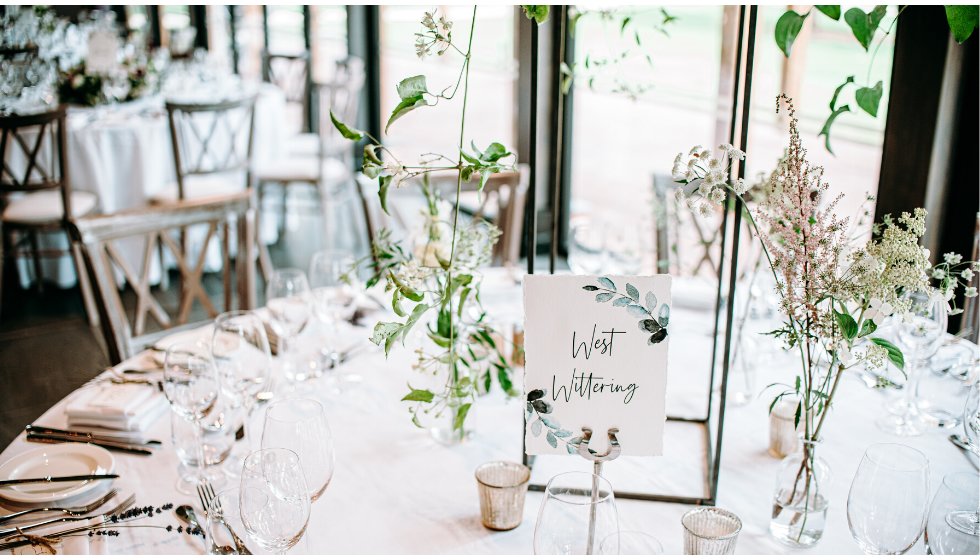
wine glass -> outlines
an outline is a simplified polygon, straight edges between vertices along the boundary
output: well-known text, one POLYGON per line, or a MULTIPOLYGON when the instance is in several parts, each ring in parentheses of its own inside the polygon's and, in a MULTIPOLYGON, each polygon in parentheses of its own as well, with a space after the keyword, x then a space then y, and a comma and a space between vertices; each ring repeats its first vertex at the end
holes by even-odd
MULTIPOLYGON (((970 450, 980 458, 980 377, 974 377, 974 381, 971 385, 970 390, 965 403, 963 415, 964 436, 963 441, 970 450)), ((980 374, 980 368, 974 363, 974 375, 980 374)))
POLYGON ((237 487, 224 490, 216 494, 209 504, 210 508, 206 517, 206 547, 209 555, 240 555, 245 554, 258 547, 250 538, 242 522, 240 503, 240 491, 237 487), (238 550, 238 544, 243 544, 248 551, 238 550), (241 541, 236 543, 236 538, 241 541))
POLYGON ((910 447, 899 444, 874 444, 867 449, 851 484, 847 504, 847 518, 851 534, 861 549, 867 554, 904 554, 916 543, 923 531, 929 498, 928 483, 929 472, 928 461, 922 453, 910 447))
POLYGON ((205 464, 203 442, 203 421, 211 411, 218 397, 219 391, 219 382, 207 349, 198 343, 177 343, 168 348, 165 355, 163 375, 163 389, 174 413, 195 424, 195 448, 197 455, 195 472, 179 479, 177 485, 178 491, 185 494, 193 494, 198 483, 205 479, 205 464))
POLYGON ((227 464, 229 468, 240 472, 241 462, 248 453, 252 451, 255 443, 249 423, 260 394, 270 391, 272 383, 272 364, 270 348, 263 322, 256 314, 246 311, 231 311, 219 315, 215 320, 210 350, 220 382, 236 397, 236 403, 244 412, 243 428, 245 437, 244 441, 245 451, 227 464))
POLYGON ((311 500, 300 460, 296 453, 287 449, 274 448, 260 450, 250 453, 245 459, 239 495, 242 522, 248 535, 263 548, 275 554, 283 554, 298 543, 305 533, 309 520, 311 500))
POLYGON ((305 328, 311 317, 309 284, 304 272, 298 269, 287 268, 275 271, 267 286, 266 295, 266 306, 271 318, 271 325, 278 338, 279 355, 283 357, 285 377, 291 381, 304 381, 309 373, 297 364, 292 353, 291 344, 293 339, 305 328))
MULTIPOLYGON (((589 554, 600 551, 600 544, 619 532, 618 515, 613 491, 609 482, 600 476, 583 472, 570 472, 556 475, 548 483, 535 527, 533 545, 534 553, 552 555, 589 554)), ((606 544, 606 549, 610 550, 611 544, 606 544)))
POLYGON ((600 224, 596 224, 589 222, 581 222, 571 226, 568 260, 569 267, 574 274, 603 274, 607 252, 605 228, 600 224))
POLYGON ((941 298, 927 292, 912 292, 906 297, 910 304, 910 310, 903 321, 897 327, 899 340, 905 350, 907 377, 905 388, 905 405, 898 416, 890 416, 880 419, 877 425, 886 432, 902 436, 914 436, 922 433, 923 425, 916 403, 920 373, 925 367, 927 360, 937 352, 947 327, 947 311, 946 302, 941 298))
POLYGON ((977 555, 980 551, 980 494, 980 478, 976 472, 960 472, 945 476, 943 482, 932 503, 925 531, 925 541, 927 553, 936 554, 977 555))
POLYGON ((262 437, 262 448, 278 446, 294 451, 298 455, 307 481, 311 500, 316 501, 325 491, 332 478, 334 469, 334 453, 332 436, 323 407, 318 401, 310 398, 287 398, 272 402, 266 411, 262 437))
POLYGON ((314 313, 327 330, 327 344, 321 351, 321 372, 336 366, 340 359, 340 356, 336 342, 341 326, 354 312, 357 300, 355 291, 348 281, 347 275, 354 271, 355 259, 350 252, 322 251, 315 254, 310 262, 309 279, 311 287, 314 313))

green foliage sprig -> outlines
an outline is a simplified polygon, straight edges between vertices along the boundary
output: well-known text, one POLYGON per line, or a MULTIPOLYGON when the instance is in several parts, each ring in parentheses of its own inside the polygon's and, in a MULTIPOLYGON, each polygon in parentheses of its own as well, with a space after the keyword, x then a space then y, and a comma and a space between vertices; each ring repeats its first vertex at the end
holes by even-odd
MULTIPOLYGON (((882 33, 871 55, 865 80, 859 83, 854 76, 848 76, 836 89, 829 103, 830 114, 825 121, 818 136, 823 136, 826 150, 833 153, 830 143, 830 129, 839 117, 853 111, 849 104, 838 104, 842 91, 854 86, 854 101, 860 110, 872 117, 877 117, 883 93, 883 81, 871 84, 870 75, 878 52, 886 37, 890 34, 899 18, 907 6, 903 6, 882 33)), ((843 19, 862 48, 868 52, 887 13, 887 5, 878 5, 868 12, 856 7, 843 11, 843 19)), ((801 14, 789 9, 776 22, 774 33, 775 42, 786 57, 790 57, 792 46, 813 10, 801 14)), ((948 24, 955 40, 961 44, 969 38, 978 24, 979 6, 954 5, 945 7, 948 24)), ((842 14, 840 5, 815 5, 816 11, 835 21, 840 21, 842 14)))

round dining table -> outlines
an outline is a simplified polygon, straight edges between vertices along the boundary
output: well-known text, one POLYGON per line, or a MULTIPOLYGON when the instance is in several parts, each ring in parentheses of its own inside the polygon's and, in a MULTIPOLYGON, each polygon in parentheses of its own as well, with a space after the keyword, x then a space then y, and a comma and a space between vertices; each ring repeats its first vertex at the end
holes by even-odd
MULTIPOLYGON (((134 101, 99 107, 70 107, 67 119, 67 159, 72 190, 97 193, 101 214, 146 206, 155 195, 160 194, 177 180, 170 133, 163 95, 159 94, 134 101)), ((283 92, 272 83, 246 85, 256 91, 253 155, 253 166, 282 157, 290 130, 285 126, 286 100, 283 92)), ((64 288, 75 286, 77 279, 74 263, 67 252, 67 238, 61 231, 41 235, 40 244, 42 249, 65 251, 64 257, 42 259, 42 269, 45 280, 64 288)), ((32 283, 34 272, 29 255, 18 259, 19 283, 25 288, 32 283)), ((142 252, 140 247, 123 248, 123 256, 138 270, 142 252)), ((278 231, 274 226, 262 228, 263 241, 273 243, 278 231)), ((154 285, 159 277, 158 270, 151 275, 154 285)))
MULTIPOLYGON (((494 390, 473 406, 467 423, 473 432, 466 442, 445 446, 411 423, 404 397, 409 383, 416 387, 420 375, 411 368, 414 357, 411 342, 404 347, 397 343, 388 357, 369 345, 327 375, 290 387, 282 380, 275 394, 301 394, 323 402, 332 432, 336 459, 333 477, 324 494, 312 506, 307 535, 290 553, 459 554, 530 554, 542 492, 528 492, 521 525, 510 531, 493 531, 482 526, 474 469, 487 461, 522 461, 523 402, 494 390), (336 381, 357 376, 358 382, 336 381)), ((768 533, 773 491, 781 460, 768 454, 769 382, 792 382, 796 359, 765 338, 774 349, 754 366, 752 385, 756 397, 741 405, 726 403, 716 505, 735 513, 743 523, 735 548, 738 554, 857 554, 861 552, 848 530, 847 499, 851 481, 867 447, 878 442, 901 443, 921 451, 929 460, 930 496, 936 492, 944 475, 961 471, 977 472, 975 460, 948 441, 950 430, 931 429, 916 437, 899 437, 880 431, 875 422, 887 414, 884 404, 899 395, 896 391, 871 389, 855 374, 843 380, 819 450, 833 472, 827 491, 829 505, 824 536, 812 549, 791 549, 777 543, 768 533)), ((703 467, 706 451, 696 427, 668 421, 663 457, 643 458, 623 456, 606 464, 604 473, 616 491, 646 490, 678 495, 699 495, 705 491, 703 467)), ((697 305, 683 306, 683 282, 675 279, 669 352, 667 407, 669 415, 697 415, 706 397, 714 314, 697 305)), ((150 457, 114 452, 120 494, 135 494, 137 505, 187 504, 199 507, 197 496, 183 495, 176 490, 179 461, 172 446, 169 413, 153 423, 146 435, 164 442, 150 457)), ((205 554, 205 542, 197 536, 147 527, 118 530, 120 535, 71 538, 55 545, 71 553, 154 554, 205 554)), ((640 531, 658 538, 667 554, 681 554, 683 547, 682 515, 694 505, 620 498, 616 500, 620 529, 640 531)), ((483 304, 502 326, 522 321, 520 278, 516 274, 490 270, 484 280, 483 304)), ((537 461, 532 470, 532 483, 545 484, 551 475, 564 471, 591 471, 592 465, 576 455, 537 461)), ((64 428, 71 395, 36 419, 39 425, 64 428)), ((296 347, 313 351, 325 342, 319 324, 312 324, 301 336, 296 347)), ((0 464, 24 451, 50 444, 29 443, 22 433, 0 456, 0 464)), ((342 331, 345 340, 368 342, 370 326, 348 326, 342 331)), ((162 526, 178 522, 172 512, 165 511, 141 524, 162 526)), ((146 367, 152 350, 123 363, 120 367, 146 367)), ((975 345, 950 338, 950 346, 960 345, 976 357, 975 345)), ((925 553, 922 537, 910 552, 925 553)), ((714 389, 714 405, 719 404, 719 374, 714 389)), ((260 426, 260 409, 250 425, 260 426)), ((225 484, 234 489, 235 477, 227 477, 225 484)), ((384 310, 369 319, 385 318, 384 310)))

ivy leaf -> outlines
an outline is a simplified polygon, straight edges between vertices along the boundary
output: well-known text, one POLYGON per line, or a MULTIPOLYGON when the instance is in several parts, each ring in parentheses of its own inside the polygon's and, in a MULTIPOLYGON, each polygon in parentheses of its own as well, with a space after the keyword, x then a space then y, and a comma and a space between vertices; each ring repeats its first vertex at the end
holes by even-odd
POLYGON ((417 108, 428 105, 422 94, 418 94, 418 95, 404 99, 395 107, 385 127, 386 134, 391 124, 406 114, 417 108))
POLYGON ((861 328, 858 335, 858 338, 864 337, 876 331, 877 326, 875 322, 869 319, 862 322, 861 328))
POLYGON ((649 315, 647 311, 644 307, 638 305, 632 304, 627 307, 627 311, 632 315, 638 317, 648 317, 649 315))
POLYGON ((832 154, 834 153, 830 145, 830 129, 837 117, 846 112, 850 112, 849 105, 845 105, 833 111, 833 112, 825 122, 821 130, 818 134, 818 137, 823 135, 825 142, 825 149, 832 154))
POLYGON ((836 111, 836 103, 839 96, 843 89, 849 84, 855 82, 854 75, 848 77, 845 81, 836 88, 830 102, 830 107, 831 111, 836 111))
POLYGON ((973 31, 978 25, 978 16, 980 16, 980 6, 974 5, 947 5, 945 9, 949 26, 955 40, 960 44, 967 40, 972 35, 973 31))
POLYGON ((882 95, 882 81, 878 81, 876 85, 872 88, 866 87, 862 87, 856 90, 855 97, 857 103, 865 112, 876 118, 882 95))
POLYGON ((835 310, 834 315, 838 326, 844 335, 849 340, 853 340, 858 332, 858 326, 854 318, 850 314, 839 312, 835 310))
POLYGON ((886 6, 882 5, 878 5, 871 12, 866 13, 859 8, 850 8, 844 15, 844 20, 851 29, 853 34, 867 52, 874 35, 878 27, 886 12, 886 6))
POLYGON ((431 391, 427 390, 413 389, 400 400, 407 401, 431 403, 435 395, 431 391))
POLYGON ((775 27, 775 40, 777 45, 787 58, 789 57, 792 46, 801 30, 806 18, 808 14, 801 15, 790 9, 782 15, 777 21, 775 27))
POLYGON ((609 301, 615 297, 615 294, 607 292, 603 292, 596 295, 596 302, 600 303, 604 303, 609 301))
POLYGON ((605 288, 614 291, 617 289, 613 281, 607 277, 599 277, 598 282, 605 288))
POLYGON ((899 369, 904 371, 904 364, 905 366, 904 357, 902 351, 890 342, 882 338, 872 337, 870 341, 886 350, 888 354, 888 359, 899 369))
POLYGON ((632 300, 627 297, 621 297, 612 303, 614 307, 625 307, 631 304, 632 300))
POLYGON ((479 158, 482 162, 495 163, 500 159, 511 154, 500 142, 492 142, 485 151, 479 154, 479 158))
POLYGON ((465 403, 457 409, 453 425, 453 430, 461 430, 464 424, 467 415, 472 403, 465 403))
POLYGON ((514 393, 513 384, 510 378, 508 370, 498 366, 497 371, 498 382, 502 390, 509 395, 514 393))
POLYGON ((645 302, 647 309, 654 310, 657 306, 658 300, 656 296, 652 291, 648 291, 645 296, 645 302))
POLYGON ((639 292, 632 284, 626 283, 626 291, 628 296, 635 301, 639 302, 639 292))
POLYGON ((522 8, 527 18, 535 21, 539 25, 547 21, 550 11, 550 6, 546 5, 522 5, 522 8))
POLYGON ((339 120, 331 110, 330 112, 330 118, 334 126, 341 134, 345 138, 354 141, 358 141, 362 139, 364 134, 363 131, 357 129, 346 125, 339 120))
POLYGON ((396 87, 398 95, 401 100, 413 99, 423 94, 428 93, 425 75, 417 75, 406 78, 399 82, 396 87))
POLYGON ((378 176, 379 186, 379 198, 381 206, 385 214, 390 214, 387 205, 387 194, 392 181, 392 176, 378 176))
POLYGON ((375 325, 370 341, 376 345, 380 345, 394 335, 398 333, 403 326, 401 323, 393 322, 380 322, 375 325))
POLYGON ((840 19, 841 13, 841 9, 839 5, 816 5, 815 8, 828 17, 836 21, 840 19))
POLYGON ((554 448, 557 448, 558 441, 553 432, 549 431, 546 435, 546 439, 549 445, 554 448))
POLYGON ((536 437, 540 436, 542 429, 542 424, 540 420, 541 419, 537 419, 531 424, 530 428, 532 435, 536 437))

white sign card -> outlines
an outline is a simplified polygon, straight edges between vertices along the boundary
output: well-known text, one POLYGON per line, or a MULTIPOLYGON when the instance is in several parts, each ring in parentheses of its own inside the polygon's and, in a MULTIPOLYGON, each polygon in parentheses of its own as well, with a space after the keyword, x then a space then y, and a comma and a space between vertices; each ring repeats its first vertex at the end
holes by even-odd
POLYGON ((118 65, 118 53, 120 46, 118 34, 111 30, 93 30, 88 36, 88 50, 85 62, 87 72, 95 74, 109 74, 115 71, 118 65))
POLYGON ((623 455, 653 456, 662 455, 670 314, 670 275, 645 276, 529 275, 524 278, 525 338, 526 451, 529 455, 550 454, 576 454, 584 426, 594 431, 589 447, 600 454, 608 447, 607 429, 618 428, 618 437, 623 455))

